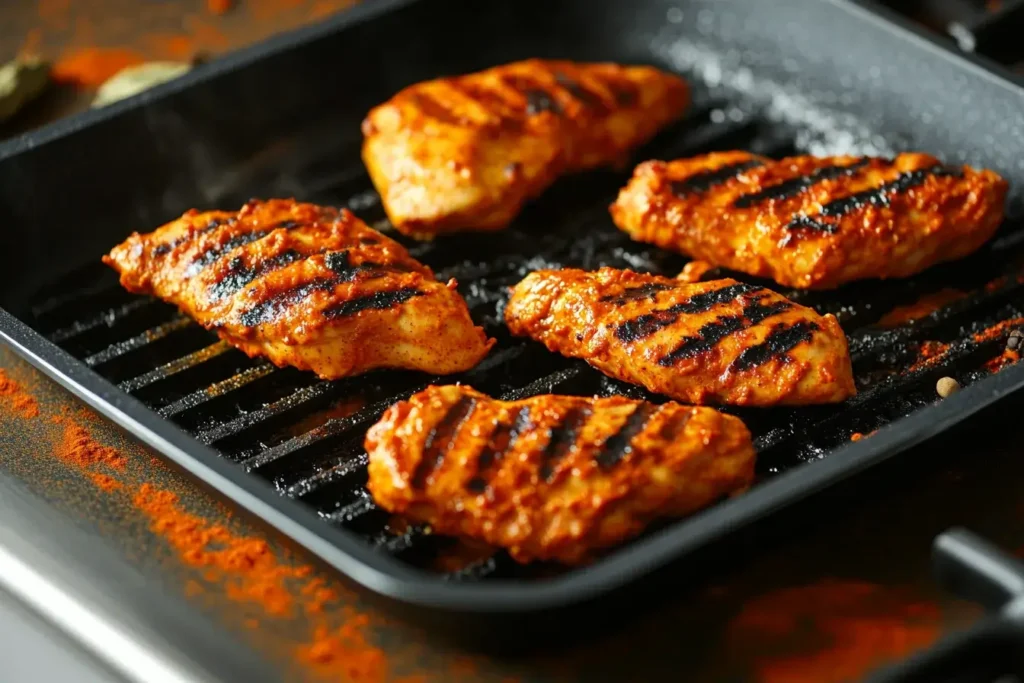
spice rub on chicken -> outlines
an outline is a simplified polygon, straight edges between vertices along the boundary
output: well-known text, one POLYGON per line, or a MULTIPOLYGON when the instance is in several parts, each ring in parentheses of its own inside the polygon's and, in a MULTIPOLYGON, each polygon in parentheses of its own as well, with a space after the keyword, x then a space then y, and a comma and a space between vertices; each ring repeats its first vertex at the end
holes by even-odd
POLYGON ((995 171, 941 165, 937 158, 923 153, 901 153, 893 159, 849 156, 827 157, 799 156, 776 161, 741 151, 715 153, 670 162, 652 161, 641 163, 610 209, 615 224, 637 241, 655 244, 729 269, 772 279, 784 286, 829 289, 857 279, 907 277, 940 262, 955 260, 975 251, 991 237, 1002 221, 1007 184, 995 171))
POLYGON ((629 151, 681 116, 689 102, 689 90, 682 78, 651 67, 530 59, 463 76, 426 81, 403 89, 389 101, 371 110, 363 123, 363 159, 393 225, 401 232, 421 238, 462 230, 496 230, 510 223, 526 201, 540 194, 561 175, 624 162, 629 151))
POLYGON ((437 283, 430 269, 413 259, 401 245, 366 226, 350 212, 282 199, 249 202, 239 212, 193 210, 147 235, 134 234, 102 259, 120 273, 121 285, 133 292, 154 295, 173 304, 249 356, 263 356, 279 366, 290 365, 332 380, 377 368, 404 368, 444 374, 465 370, 477 364, 494 343, 472 321, 464 301, 455 290, 455 282, 437 283))
POLYGON ((603 267, 595 273, 572 269, 534 271, 514 288, 504 316, 512 334, 532 337, 565 356, 581 358, 608 375, 685 402, 761 406, 810 404, 840 402, 856 393, 845 335, 832 314, 823 316, 762 287, 726 279, 688 284, 674 279, 603 267))
POLYGON ((495 400, 466 386, 433 386, 391 407, 367 434, 365 445, 369 456, 369 490, 383 508, 431 526, 439 533, 476 539, 505 548, 517 561, 552 560, 573 565, 586 560, 596 551, 624 541, 658 518, 686 515, 749 486, 754 478, 755 453, 747 427, 737 418, 705 407, 687 407, 670 402, 661 406, 622 397, 593 398, 547 395, 511 402, 495 400))

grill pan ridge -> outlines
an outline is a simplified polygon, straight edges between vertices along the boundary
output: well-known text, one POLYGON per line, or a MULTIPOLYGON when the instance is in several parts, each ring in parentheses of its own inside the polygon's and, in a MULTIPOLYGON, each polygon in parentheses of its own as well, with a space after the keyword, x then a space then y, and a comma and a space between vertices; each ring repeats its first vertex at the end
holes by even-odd
POLYGON ((451 571, 446 562, 455 544, 415 528, 399 528, 367 495, 362 435, 388 405, 428 384, 460 381, 507 400, 543 393, 622 395, 663 400, 508 334, 500 322, 506 289, 536 268, 616 266, 675 275, 687 259, 633 242, 613 227, 606 209, 629 171, 607 171, 566 178, 530 206, 508 231, 405 244, 443 280, 455 277, 476 321, 500 342, 477 368, 445 379, 409 372, 380 372, 333 382, 243 356, 165 304, 126 293, 97 258, 132 230, 148 230, 190 208, 231 208, 251 196, 286 196, 347 207, 376 227, 390 228, 359 159, 359 119, 368 108, 410 82, 533 56, 654 63, 683 72, 696 90, 691 114, 635 155, 635 159, 669 158, 722 149, 744 149, 774 157, 797 153, 890 153, 911 147, 998 170, 1016 187, 1024 185, 1021 91, 994 68, 979 79, 980 67, 859 6, 841 2, 636 2, 568 0, 536 2, 392 2, 387 12, 354 12, 203 68, 184 84, 121 104, 114 113, 48 129, 0 148, 0 205, 11 212, 0 246, 22 255, 1 277, 0 334, 24 356, 123 427, 321 556, 359 584, 404 603, 466 613, 529 613, 595 598, 937 433, 1024 384, 1024 364, 992 372, 1010 330, 1024 315, 1024 231, 1017 221, 1020 195, 1012 196, 1007 224, 980 253, 904 281, 860 283, 829 292, 781 292, 822 312, 835 312, 849 337, 860 394, 843 405, 793 409, 726 409, 747 421, 759 450, 759 483, 747 494, 651 532, 580 571, 517 565, 500 553, 451 571), (876 324, 888 311, 947 287, 965 295, 914 323, 888 328, 876 324), (934 381, 949 373, 969 387, 936 403, 934 381), (265 97, 270 82, 283 90, 261 111, 242 117, 265 97), (444 45, 432 45, 430 26, 462 36, 444 45), (945 350, 937 360, 921 362, 925 341, 945 350), (91 165, 54 166, 71 151, 91 165), (223 101, 235 101, 235 119, 225 118, 223 101), (367 66, 366 52, 381 53, 377 67, 367 66), (81 177, 104 177, 104 184, 81 185, 81 177), (343 75, 332 65, 363 65, 343 75), (962 95, 934 87, 961 84, 962 95))

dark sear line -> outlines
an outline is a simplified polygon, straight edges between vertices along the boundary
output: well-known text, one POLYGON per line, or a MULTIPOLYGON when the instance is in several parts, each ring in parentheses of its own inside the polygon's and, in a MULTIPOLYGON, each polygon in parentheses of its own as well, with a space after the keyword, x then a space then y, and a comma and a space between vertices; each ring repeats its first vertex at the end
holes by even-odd
POLYGON ((430 431, 425 441, 421 458, 414 471, 411 483, 414 488, 423 489, 429 476, 441 465, 446 454, 452 446, 461 428, 471 415, 477 403, 476 399, 468 396, 463 396, 450 407, 444 416, 430 431))
POLYGON ((324 310, 323 315, 325 319, 331 320, 356 314, 365 310, 386 310, 405 302, 415 297, 424 295, 426 293, 413 287, 406 287, 395 290, 389 291, 380 291, 350 300, 324 310))
POLYGON ((188 277, 195 276, 207 267, 237 248, 257 241, 270 234, 277 229, 291 230, 306 224, 291 220, 285 220, 270 226, 241 233, 230 238, 218 245, 214 245, 205 251, 198 254, 185 270, 184 275, 188 277))
POLYGON ((623 305, 627 302, 649 298, 653 301, 655 299, 658 292, 676 289, 676 285, 672 285, 657 283, 648 283, 640 286, 624 288, 620 294, 616 295, 607 295, 603 296, 598 300, 601 302, 610 302, 616 305, 623 305))
POLYGON ((747 348, 736 358, 730 366, 730 370, 745 371, 763 364, 775 358, 781 357, 800 343, 811 340, 813 333, 819 329, 817 324, 805 320, 792 325, 780 324, 774 326, 768 336, 759 344, 747 348))
POLYGON ((748 170, 763 166, 765 162, 755 159, 731 164, 712 170, 700 172, 681 180, 670 182, 670 189, 673 194, 681 197, 692 194, 705 192, 714 187, 723 184, 748 170))
POLYGON ((537 115, 541 113, 549 111, 555 114, 561 114, 561 108, 554 98, 545 90, 538 88, 529 88, 523 92, 527 102, 527 106, 526 111, 528 115, 537 115))
POLYGON ((618 431, 606 439, 602 446, 596 452, 595 459, 599 466, 605 469, 611 468, 632 452, 632 440, 642 432, 651 418, 660 410, 660 406, 656 406, 648 403, 640 403, 625 421, 618 431))
POLYGON ((665 309, 644 314, 620 324, 615 331, 616 338, 623 342, 629 343, 643 339, 658 331, 675 323, 681 315, 705 312, 716 306, 733 300, 740 296, 752 294, 761 290, 758 286, 742 283, 738 283, 699 294, 665 309))
POLYGON ((695 336, 683 338, 675 349, 658 360, 658 364, 664 367, 670 367, 680 360, 701 355, 708 352, 724 339, 736 332, 750 327, 792 308, 792 304, 786 301, 781 301, 765 305, 758 301, 752 301, 746 305, 740 315, 722 316, 702 326, 695 336))
POLYGON ((265 260, 246 267, 241 257, 236 257, 231 260, 228 269, 220 279, 209 286, 208 295, 211 301, 216 301, 235 293, 258 278, 273 271, 279 270, 303 258, 303 254, 293 249, 289 249, 265 260))
POLYGON ((217 219, 212 219, 203 227, 189 232, 169 242, 156 245, 151 252, 151 256, 163 256, 170 252, 179 246, 190 242, 200 235, 208 233, 225 224, 233 224, 238 221, 234 216, 217 219))
POLYGON ((549 436, 547 444, 541 454, 539 474, 544 481, 550 482, 553 476, 558 462, 563 459, 576 443, 579 433, 591 415, 591 409, 585 405, 581 405, 569 409, 565 415, 558 422, 549 428, 549 436))
POLYGON ((663 422, 658 432, 658 436, 666 442, 673 442, 681 434, 692 415, 693 408, 679 412, 677 411, 675 419, 668 419, 663 422))
POLYGON ((524 405, 518 411, 512 421, 499 423, 492 433, 483 450, 478 457, 476 465, 477 474, 467 482, 467 487, 471 492, 480 493, 486 490, 489 475, 495 466, 514 446, 520 435, 532 428, 529 406, 524 405))
MULTIPOLYGON (((272 321, 290 306, 296 305, 312 293, 319 291, 331 291, 338 285, 355 280, 359 274, 365 274, 367 279, 379 278, 391 273, 411 272, 409 268, 401 264, 381 264, 369 261, 352 265, 348 250, 338 252, 330 252, 325 255, 325 266, 335 274, 330 277, 319 277, 277 293, 257 303, 240 316, 240 322, 248 327, 272 321)), ((424 293, 410 287, 397 290, 378 292, 344 302, 323 312, 324 318, 333 319, 368 309, 384 309, 424 293)))
POLYGON ((411 96, 414 103, 424 115, 441 123, 457 126, 463 125, 465 122, 463 118, 453 113, 444 103, 437 100, 432 96, 420 91, 416 91, 411 96))
POLYGON ((565 89, 586 108, 600 112, 604 112, 608 109, 603 100, 599 95, 584 87, 581 83, 561 72, 556 72, 555 77, 557 83, 565 89))
POLYGON ((789 179, 763 188, 759 191, 738 197, 733 204, 736 208, 749 208, 764 201, 786 199, 794 197, 804 192, 813 186, 824 180, 832 180, 851 175, 861 168, 870 163, 871 158, 862 158, 849 165, 833 165, 819 168, 808 174, 789 179))
POLYGON ((852 195, 834 200, 822 206, 821 210, 813 216, 803 215, 795 216, 786 226, 788 230, 811 229, 833 234, 839 230, 839 224, 825 222, 824 219, 844 216, 852 211, 869 205, 886 207, 890 205, 891 195, 904 192, 925 182, 929 177, 960 176, 960 171, 939 166, 926 169, 921 169, 902 173, 893 180, 852 195))

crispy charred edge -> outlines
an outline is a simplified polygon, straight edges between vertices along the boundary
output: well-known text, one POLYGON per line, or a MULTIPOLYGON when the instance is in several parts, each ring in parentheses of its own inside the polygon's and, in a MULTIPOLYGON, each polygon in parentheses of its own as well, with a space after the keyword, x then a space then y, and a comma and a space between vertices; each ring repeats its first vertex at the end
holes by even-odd
POLYGON ((634 410, 615 433, 609 436, 599 448, 595 454, 595 460, 600 467, 607 470, 612 468, 632 453, 632 441, 645 430, 649 422, 663 407, 644 402, 638 404, 634 410))
POLYGON ((548 441, 540 456, 539 477, 547 482, 552 481, 557 465, 573 447, 577 445, 578 436, 592 413, 592 408, 585 404, 579 404, 571 407, 559 420, 548 429, 548 441))
POLYGON ((453 445, 462 427, 470 418, 478 402, 475 397, 463 395, 453 404, 449 408, 440 421, 436 423, 429 433, 425 441, 421 458, 415 469, 412 477, 411 484, 414 488, 422 490, 430 477, 440 466, 444 459, 445 455, 453 445))
POLYGON ((664 367, 670 367, 680 360, 702 355, 712 350, 723 340, 736 332, 753 326, 769 318, 791 309, 793 304, 787 301, 777 301, 765 305, 759 297, 748 301, 739 315, 721 316, 702 326, 694 336, 684 337, 673 350, 658 360, 658 364, 664 367))
POLYGON ((237 248, 257 241, 267 236, 277 229, 292 230, 313 223, 305 221, 289 220, 280 221, 269 226, 258 228, 233 235, 218 244, 213 244, 205 250, 195 255, 184 271, 184 277, 194 277, 237 248))
POLYGON ((813 333, 821 328, 815 323, 808 321, 801 321, 791 325, 781 323, 774 326, 767 337, 759 344, 747 348, 730 364, 730 370, 739 371, 745 371, 766 363, 774 359, 788 359, 787 353, 801 343, 812 340, 813 333))
POLYGON ((614 334, 618 340, 628 344, 645 338, 664 328, 675 324, 682 315, 706 312, 714 307, 731 301, 741 296, 768 292, 759 287, 744 283, 737 283, 704 292, 664 309, 650 312, 619 324, 614 334))
POLYGON ((675 285, 659 283, 647 283, 639 286, 624 288, 621 293, 602 296, 599 300, 601 302, 610 302, 615 305, 623 305, 630 301, 640 300, 649 298, 653 302, 656 298, 657 293, 668 290, 675 289, 675 285))
POLYGON ((204 225, 196 229, 190 229, 184 234, 170 241, 157 244, 151 249, 151 256, 156 257, 164 256, 178 247, 189 243, 201 235, 212 231, 223 225, 232 225, 237 222, 237 218, 233 216, 228 216, 220 218, 215 218, 210 220, 204 225))
MULTIPOLYGON (((340 284, 353 281, 362 275, 364 280, 378 279, 389 274, 411 272, 412 269, 400 263, 382 264, 368 260, 358 264, 352 264, 349 249, 336 252, 327 252, 324 259, 326 267, 333 272, 332 276, 314 278, 306 282, 276 293, 256 303, 241 314, 239 319, 242 325, 251 327, 274 320, 286 309, 297 304, 314 292, 331 291, 340 284)), ((425 293, 413 287, 405 287, 395 290, 384 290, 356 298, 325 309, 322 315, 327 319, 335 319, 370 309, 383 310, 425 293)), ((251 268, 259 270, 261 264, 254 264, 251 268)))
POLYGON ((839 223, 826 222, 825 219, 842 217, 857 209, 870 205, 882 207, 890 207, 892 195, 898 195, 924 183, 929 177, 962 177, 962 171, 937 165, 929 168, 903 172, 894 179, 872 188, 824 204, 818 213, 813 215, 795 215, 785 227, 789 230, 797 230, 808 229, 833 234, 839 230, 839 223))
POLYGON ((739 176, 746 171, 763 166, 766 161, 755 158, 729 164, 710 170, 698 172, 683 179, 673 181, 669 183, 669 188, 672 194, 681 197, 705 192, 717 186, 722 185, 739 176))
POLYGON ((476 458, 476 473, 467 481, 467 489, 474 493, 481 493, 485 491, 489 483, 490 477, 495 470, 497 465, 514 447, 520 435, 532 429, 529 405, 522 405, 509 421, 499 422, 490 436, 487 444, 476 458))
POLYGON ((826 180, 833 180, 852 175, 870 162, 871 158, 861 158, 849 164, 841 165, 831 165, 819 168, 807 174, 795 177, 767 186, 756 192, 743 195, 734 200, 733 205, 737 208, 750 208, 762 202, 770 200, 779 200, 792 198, 805 192, 815 185, 826 180))

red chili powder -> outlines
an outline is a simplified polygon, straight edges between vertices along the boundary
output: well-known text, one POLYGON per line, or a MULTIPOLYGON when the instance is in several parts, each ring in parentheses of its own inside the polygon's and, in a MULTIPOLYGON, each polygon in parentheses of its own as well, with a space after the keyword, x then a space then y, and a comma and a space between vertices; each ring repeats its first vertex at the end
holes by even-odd
POLYGON ((93 440, 89 432, 69 418, 58 418, 64 426, 62 438, 55 451, 56 456, 66 462, 84 469, 96 465, 107 465, 116 469, 123 469, 126 463, 124 456, 114 448, 102 445, 93 440))
POLYGON ((386 681, 388 667, 384 652, 368 644, 365 637, 365 631, 368 624, 368 616, 361 614, 352 614, 340 628, 332 631, 324 626, 319 626, 315 629, 312 643, 300 649, 299 655, 301 660, 321 670, 327 670, 336 673, 345 680, 362 681, 386 681))
POLYGON ((14 412, 18 416, 25 419, 33 419, 39 415, 38 403, 19 383, 9 378, 5 371, 0 368, 0 397, 14 412))
POLYGON ((940 633, 940 613, 936 605, 923 602, 904 592, 862 582, 827 580, 816 584, 778 591, 759 598, 746 605, 730 626, 729 637, 745 643, 758 643, 760 652, 754 665, 754 679, 762 683, 834 683, 862 679, 866 673, 890 661, 903 658, 935 641, 940 633))
POLYGON ((142 63, 144 59, 137 51, 121 48, 86 47, 74 51, 58 60, 53 66, 51 76, 57 82, 87 87, 97 87, 125 68, 142 63))
POLYGON ((950 348, 950 344, 931 340, 923 341, 918 351, 918 360, 907 370, 912 372, 934 364, 938 363, 950 348))
POLYGON ((233 7, 233 0, 207 0, 207 8, 209 12, 215 15, 222 15, 227 13, 233 7))
POLYGON ((89 477, 94 484, 100 489, 106 492, 110 492, 122 489, 123 485, 120 481, 106 474, 95 472, 89 473, 89 477))

